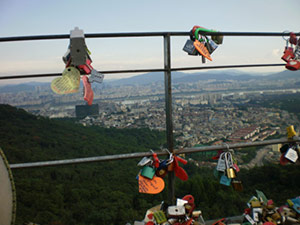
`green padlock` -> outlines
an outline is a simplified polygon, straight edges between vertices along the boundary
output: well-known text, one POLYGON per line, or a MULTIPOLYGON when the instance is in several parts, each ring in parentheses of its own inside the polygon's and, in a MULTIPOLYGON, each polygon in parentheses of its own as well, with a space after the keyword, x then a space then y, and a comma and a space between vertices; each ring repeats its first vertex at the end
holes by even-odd
POLYGON ((141 172, 141 175, 147 178, 152 179, 154 175, 156 170, 155 169, 155 168, 148 166, 144 166, 141 172))
POLYGON ((161 210, 154 212, 153 216, 154 216, 155 219, 158 224, 163 224, 161 223, 167 222, 167 219, 164 212, 161 210))

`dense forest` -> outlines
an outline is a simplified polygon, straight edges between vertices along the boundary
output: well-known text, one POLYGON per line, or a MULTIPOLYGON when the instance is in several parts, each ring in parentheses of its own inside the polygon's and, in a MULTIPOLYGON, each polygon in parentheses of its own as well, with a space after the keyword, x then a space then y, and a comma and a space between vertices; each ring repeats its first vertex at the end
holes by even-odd
MULTIPOLYGON (((167 185, 163 192, 157 195, 139 194, 136 176, 140 169, 136 163, 141 159, 131 159, 116 161, 73 165, 45 168, 17 169, 13 170, 17 193, 17 224, 32 222, 45 225, 94 224, 116 225, 143 219, 146 210, 162 202, 167 200, 167 185)), ((135 152, 143 152, 158 149, 165 144, 165 133, 147 129, 107 129, 99 127, 84 127, 71 121, 57 120, 34 116, 22 110, 6 105, 0 105, 0 146, 7 156, 8 161, 12 164, 16 163, 98 156, 135 152)), ((199 168, 189 163, 184 167, 189 175, 189 180, 184 182, 176 178, 176 197, 180 198, 187 194, 192 194, 195 198, 197 209, 201 210, 205 220, 242 214, 249 199, 256 194, 255 189, 261 190, 279 206, 285 203, 288 198, 292 198, 300 195, 300 166, 291 164, 286 166, 270 165, 249 170, 241 170, 239 177, 243 182, 244 192, 236 192, 232 187, 219 184, 218 180, 214 177, 212 169, 206 168, 199 168)))

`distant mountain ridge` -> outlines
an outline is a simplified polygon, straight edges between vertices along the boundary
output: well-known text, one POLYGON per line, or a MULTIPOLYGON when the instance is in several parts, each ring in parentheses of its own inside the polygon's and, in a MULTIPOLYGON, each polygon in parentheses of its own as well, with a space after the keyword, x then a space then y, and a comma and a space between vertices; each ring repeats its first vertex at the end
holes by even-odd
MULTIPOLYGON (((231 71, 216 71, 202 72, 190 73, 176 72, 172 72, 172 82, 176 84, 177 83, 185 83, 203 81, 207 80, 226 81, 230 80, 235 81, 247 81, 255 79, 258 80, 268 80, 272 81, 276 80, 293 79, 300 78, 300 71, 291 71, 287 70, 280 72, 267 75, 263 75, 254 73, 245 73, 233 70, 231 71)), ((152 72, 134 76, 129 78, 125 78, 116 80, 104 80, 104 85, 113 86, 138 85, 145 85, 159 83, 164 83, 164 72, 152 72)), ((38 85, 50 89, 50 83, 45 83, 33 82, 31 83, 26 83, 15 85, 8 85, 0 87, 0 93, 14 92, 27 91, 34 91, 38 85)), ((93 85, 98 87, 98 84, 93 85)))
MULTIPOLYGON (((185 83, 201 81, 208 80, 215 80, 219 81, 223 80, 246 81, 254 79, 265 80, 278 80, 294 78, 300 78, 300 71, 290 71, 286 70, 281 72, 269 74, 270 75, 263 75, 251 73, 244 73, 236 71, 216 71, 204 72, 190 73, 172 72, 172 83, 185 83)), ((164 72, 159 72, 157 73, 149 73, 143 74, 128 78, 120 79, 115 81, 111 81, 108 83, 114 86, 117 85, 143 85, 152 83, 163 82, 164 80, 164 72)))

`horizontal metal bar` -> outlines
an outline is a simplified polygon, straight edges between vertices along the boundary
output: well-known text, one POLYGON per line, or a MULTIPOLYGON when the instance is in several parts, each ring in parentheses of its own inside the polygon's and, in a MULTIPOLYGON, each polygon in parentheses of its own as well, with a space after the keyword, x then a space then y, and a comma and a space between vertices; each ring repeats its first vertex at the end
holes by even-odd
MULTIPOLYGON (((93 33, 85 34, 85 38, 109 38, 130 37, 143 37, 164 36, 168 36, 166 35, 175 36, 189 36, 191 32, 187 32, 186 31, 182 32, 138 32, 116 33, 93 33)), ((53 35, 40 35, 22 36, 4 37, 0 37, 0 42, 26 41, 38 40, 42 40, 65 39, 69 39, 71 35, 67 34, 55 34, 53 35)), ((220 36, 218 35, 229 36, 287 36, 291 33, 285 32, 223 32, 217 31, 219 32, 199 32, 202 34, 220 36)), ((296 33, 295 32, 296 36, 300 36, 300 33, 296 33)))
MULTIPOLYGON (((185 67, 171 68, 171 71, 176 71, 195 70, 218 69, 235 68, 257 67, 266 67, 281 66, 285 66, 285 64, 246 64, 242 65, 232 65, 214 66, 194 67, 185 67)), ((59 73, 52 73, 48 74, 36 74, 18 75, 4 76, 0 76, 0 80, 11 79, 22 79, 26 78, 47 77, 51 77, 60 76, 63 74, 59 73)), ((125 70, 115 70, 99 71, 100 73, 107 74, 129 73, 133 73, 154 72, 163 72, 167 70, 163 69, 145 69, 125 70)))
MULTIPOLYGON (((63 165, 77 164, 84 163, 98 162, 118 160, 126 159, 141 158, 147 156, 152 156, 152 152, 148 152, 132 153, 124 154, 112 155, 83 158, 72 159, 60 160, 51 161, 37 162, 25 163, 15 164, 11 164, 10 167, 12 169, 23 169, 28 168, 47 167, 63 165)), ((275 144, 286 143, 300 142, 300 137, 295 137, 297 138, 291 139, 283 138, 264 141, 252 142, 246 142, 242 143, 230 144, 227 146, 223 145, 209 146, 193 148, 187 148, 174 150, 174 154, 181 154, 201 152, 212 151, 231 149, 239 150, 242 148, 257 146, 262 146, 275 144)), ((170 154, 166 151, 159 151, 161 152, 156 152, 158 156, 162 155, 166 155, 170 154)))
POLYGON ((280 66, 284 66, 287 64, 245 64, 243 65, 230 65, 212 66, 194 67, 184 67, 172 68, 171 71, 177 71, 194 70, 198 70, 215 69, 221 69, 234 68, 238 68, 255 67, 271 67, 280 66))

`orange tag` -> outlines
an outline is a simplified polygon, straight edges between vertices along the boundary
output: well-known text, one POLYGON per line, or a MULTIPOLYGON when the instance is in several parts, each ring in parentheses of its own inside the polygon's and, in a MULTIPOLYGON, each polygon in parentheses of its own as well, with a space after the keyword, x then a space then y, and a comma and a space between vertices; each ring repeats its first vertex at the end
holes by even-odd
POLYGON ((164 181, 162 178, 154 176, 153 179, 149 179, 144 177, 140 175, 139 176, 139 180, 138 178, 139 184, 139 192, 142 193, 153 194, 157 194, 161 192, 164 189, 165 185, 164 181))
POLYGON ((194 45, 198 52, 206 58, 211 61, 212 61, 212 59, 209 52, 208 51, 204 44, 200 42, 197 40, 195 40, 194 43, 194 45))

